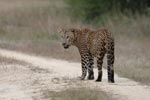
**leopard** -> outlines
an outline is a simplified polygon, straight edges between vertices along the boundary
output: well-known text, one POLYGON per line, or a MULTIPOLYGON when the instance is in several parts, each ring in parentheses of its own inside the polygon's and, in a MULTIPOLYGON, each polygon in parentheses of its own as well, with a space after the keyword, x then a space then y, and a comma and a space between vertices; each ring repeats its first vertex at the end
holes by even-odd
POLYGON ((102 68, 104 56, 107 54, 107 70, 108 82, 110 83, 114 83, 114 59, 115 61, 114 48, 115 44, 113 35, 112 34, 109 30, 105 28, 95 29, 95 30, 87 28, 77 29, 79 28, 71 28, 67 29, 62 29, 60 33, 61 33, 62 37, 62 47, 63 45, 64 49, 68 49, 71 46, 75 46, 77 47, 81 57, 81 65, 82 73, 80 77, 81 80, 84 80, 88 72, 87 80, 94 80, 94 72, 93 70, 94 66, 94 62, 97 62, 98 74, 96 81, 96 82, 100 82, 102 81, 102 77, 103 73, 102 68), (96 61, 93 60, 96 58, 96 61))

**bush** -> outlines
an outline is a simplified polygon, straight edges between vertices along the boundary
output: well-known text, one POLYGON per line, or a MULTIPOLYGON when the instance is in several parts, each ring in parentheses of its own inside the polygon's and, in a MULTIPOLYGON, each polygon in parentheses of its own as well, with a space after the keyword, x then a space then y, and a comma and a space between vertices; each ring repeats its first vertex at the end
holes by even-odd
POLYGON ((82 20, 83 21, 92 21, 102 15, 106 13, 116 13, 120 12, 125 14, 132 13, 145 13, 145 12, 147 9, 149 5, 149 1, 147 0, 136 0, 136 3, 135 0, 93 0, 95 1, 91 0, 66 0, 66 1, 69 6, 69 10, 73 16, 74 18, 78 18, 82 20))

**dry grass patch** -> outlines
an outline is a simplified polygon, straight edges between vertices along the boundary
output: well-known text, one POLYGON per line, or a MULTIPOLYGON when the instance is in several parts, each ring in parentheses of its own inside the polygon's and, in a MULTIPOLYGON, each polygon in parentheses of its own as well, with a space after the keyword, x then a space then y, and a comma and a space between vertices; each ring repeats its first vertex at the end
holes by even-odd
MULTIPOLYGON (((55 40, 57 40, 59 39, 59 35, 57 32, 58 28, 61 27, 80 27, 84 25, 79 22, 75 22, 70 19, 66 14, 65 4, 61 1, 63 0, 45 0, 43 1, 47 3, 39 3, 42 1, 38 0, 37 2, 33 2, 32 5, 22 6, 22 7, 18 9, 18 8, 5 12, 0 12, 1 13, 0 18, 0 37, 1 41, 6 41, 18 43, 18 41, 20 42, 24 41, 29 42, 35 42, 50 43, 55 40)), ((27 2, 30 4, 30 3, 28 0, 27 2)))
POLYGON ((0 56, 0 63, 1 65, 14 64, 24 65, 28 65, 28 63, 21 61, 9 58, 3 57, 0 56))
POLYGON ((71 47, 70 49, 66 50, 63 48, 60 42, 50 43, 51 44, 41 43, 33 43, 29 42, 31 43, 16 44, 6 43, 1 44, 0 47, 6 49, 15 50, 23 52, 30 54, 31 52, 31 54, 43 56, 50 57, 58 59, 62 59, 72 61, 79 62, 80 60, 80 55, 76 47, 71 47))
POLYGON ((116 46, 116 53, 115 68, 115 72, 124 77, 126 77, 134 80, 145 84, 149 84, 150 82, 150 75, 149 77, 150 69, 150 57, 149 48, 150 50, 149 44, 149 40, 146 39, 136 40, 135 39, 131 40, 131 38, 124 38, 124 41, 117 41, 116 46))
POLYGON ((52 100, 112 100, 112 98, 107 95, 107 94, 100 90, 93 89, 80 87, 81 88, 70 88, 66 90, 59 92, 49 92, 46 96, 50 98, 52 100))

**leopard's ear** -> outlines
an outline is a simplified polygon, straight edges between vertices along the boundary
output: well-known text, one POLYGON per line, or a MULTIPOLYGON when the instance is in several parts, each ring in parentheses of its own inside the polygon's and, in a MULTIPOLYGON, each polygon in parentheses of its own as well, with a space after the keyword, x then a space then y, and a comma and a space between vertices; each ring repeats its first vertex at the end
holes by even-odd
POLYGON ((69 30, 73 33, 74 37, 77 37, 77 33, 78 34, 80 30, 78 29, 72 28, 69 30))
POLYGON ((82 31, 85 33, 89 32, 91 30, 88 28, 84 28, 82 31))
POLYGON ((82 30, 79 29, 71 28, 70 31, 74 33, 78 33, 82 30))
POLYGON ((74 33, 75 33, 77 29, 71 28, 70 31, 74 33))
POLYGON ((60 26, 57 30, 57 33, 61 33, 61 34, 65 32, 65 29, 64 28, 60 28, 60 26))

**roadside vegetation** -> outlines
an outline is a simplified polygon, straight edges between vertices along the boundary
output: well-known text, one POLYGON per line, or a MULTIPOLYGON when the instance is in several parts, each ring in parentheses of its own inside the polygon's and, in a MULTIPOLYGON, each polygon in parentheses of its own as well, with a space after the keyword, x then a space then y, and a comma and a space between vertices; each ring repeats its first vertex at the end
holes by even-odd
MULTIPOLYGON (((114 11, 114 9, 111 13, 99 14, 98 13, 98 17, 92 16, 88 16, 86 13, 82 16, 77 16, 70 14, 68 8, 70 7, 69 4, 62 0, 44 0, 45 3, 37 3, 42 1, 38 0, 31 6, 23 6, 19 8, 15 7, 7 11, 0 11, 0 47, 24 52, 33 53, 36 55, 40 55, 45 56, 72 61, 80 62, 80 56, 77 49, 74 47, 72 47, 68 50, 64 50, 61 45, 60 34, 57 33, 58 28, 65 28, 76 27, 74 28, 87 27, 96 29, 98 28, 105 27, 112 31, 115 37, 116 45, 116 55, 115 68, 115 72, 122 76, 132 79, 145 84, 150 84, 150 79, 149 75, 150 71, 150 52, 149 54, 150 46, 150 25, 149 8, 143 8, 138 11, 134 10, 126 14, 126 10, 123 10, 123 14, 121 11, 114 11), (140 13, 144 11, 144 14, 140 13)), ((32 1, 25 1, 27 2, 33 2, 32 1)), ((97 9, 94 14, 96 14, 97 9)), ((75 14, 78 15, 80 14, 75 14)))

